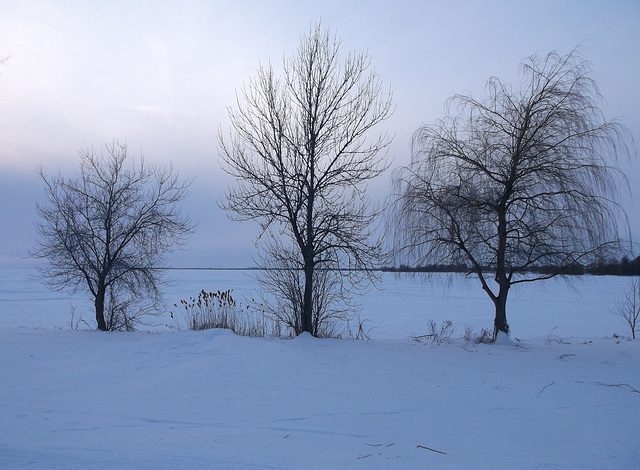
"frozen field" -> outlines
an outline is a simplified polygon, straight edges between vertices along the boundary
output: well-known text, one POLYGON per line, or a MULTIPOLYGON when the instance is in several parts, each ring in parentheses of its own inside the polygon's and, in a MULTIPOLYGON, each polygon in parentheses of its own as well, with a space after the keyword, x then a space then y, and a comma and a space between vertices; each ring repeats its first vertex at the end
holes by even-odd
MULTIPOLYGON (((361 317, 371 329, 372 341, 320 340, 305 336, 292 340, 243 338, 224 331, 169 331, 169 317, 158 318, 152 333, 106 333, 69 330, 71 304, 92 326, 90 306, 82 297, 49 292, 27 277, 24 269, 0 270, 0 468, 168 468, 274 468, 283 469, 318 468, 543 468, 640 469, 640 342, 612 337, 614 333, 629 336, 628 327, 609 311, 627 289, 627 279, 605 277, 580 279, 569 286, 560 279, 518 288, 510 296, 508 316, 517 347, 466 344, 461 338, 466 326, 491 328, 492 304, 473 278, 435 276, 432 283, 416 278, 384 274, 382 288, 363 297, 361 317), (453 343, 439 346, 409 338, 427 333, 427 321, 451 320, 456 328, 453 343)), ((173 283, 167 290, 168 305, 201 290, 233 289, 236 300, 252 293, 256 283, 242 271, 172 271, 173 283)))
MULTIPOLYGON (((408 336, 424 334, 427 322, 451 320, 461 336, 466 324, 476 329, 493 327, 493 304, 481 289, 478 279, 472 276, 437 274, 430 278, 425 275, 396 275, 386 272, 382 277, 381 290, 373 289, 358 300, 362 306, 360 317, 376 339, 406 340, 408 336)), ((614 303, 624 295, 628 286, 627 278, 586 276, 571 278, 571 282, 559 279, 514 287, 509 295, 507 313, 513 336, 520 339, 553 336, 588 338, 611 337, 614 333, 628 335, 627 327, 622 320, 610 314, 614 303)), ((35 272, 17 268, 13 269, 0 269, 0 327, 37 327, 70 329, 71 307, 75 307, 75 321, 82 315, 94 328, 92 305, 85 293, 72 294, 50 291, 29 275, 35 272)), ((169 284, 165 289, 166 310, 178 312, 172 305, 191 296, 195 297, 201 289, 212 291, 232 289, 234 299, 239 300, 252 296, 258 287, 250 271, 220 270, 173 270, 168 273, 169 284)), ((168 315, 151 320, 157 324, 153 331, 167 331, 166 324, 175 324, 168 315)), ((177 320, 183 320, 179 313, 177 320)))

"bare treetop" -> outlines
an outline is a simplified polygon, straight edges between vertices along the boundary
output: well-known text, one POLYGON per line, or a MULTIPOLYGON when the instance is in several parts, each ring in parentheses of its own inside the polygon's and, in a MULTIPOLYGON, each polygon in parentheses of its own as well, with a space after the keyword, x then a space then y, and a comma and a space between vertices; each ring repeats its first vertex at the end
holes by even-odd
POLYGON ((188 195, 188 181, 181 181, 171 167, 164 169, 146 165, 143 158, 130 168, 126 167, 127 151, 126 145, 115 142, 106 146, 107 156, 92 149, 80 152, 80 166, 76 178, 47 177, 41 168, 40 175, 45 184, 47 203, 36 205, 40 220, 36 226, 39 237, 38 247, 32 255, 46 260, 47 264, 41 267, 42 277, 47 284, 58 289, 69 288, 89 291, 94 298, 98 327, 103 330, 133 327, 133 322, 120 323, 128 318, 122 306, 143 297, 148 300, 158 296, 159 269, 164 267, 166 253, 184 244, 194 227, 189 218, 181 215, 177 204, 188 195), (111 296, 112 317, 104 317, 105 296, 111 296), (123 301, 123 295, 131 297, 123 301))
MULTIPOLYGON (((313 280, 315 266, 338 271, 346 267, 368 268, 380 253, 380 245, 369 245, 377 210, 371 207, 365 193, 363 183, 381 174, 386 168, 386 150, 391 140, 384 133, 371 141, 369 134, 372 128, 391 115, 391 92, 385 91, 366 54, 349 54, 342 63, 339 59, 340 42, 318 26, 303 38, 296 54, 284 60, 284 77, 277 78, 271 66, 261 67, 238 97, 236 110, 230 109, 229 114, 234 133, 228 139, 220 132, 219 138, 225 171, 238 179, 238 185, 228 190, 224 208, 233 212, 236 220, 257 220, 265 234, 270 231, 290 239, 300 258, 292 261, 292 268, 304 270, 306 274, 303 312, 310 318, 313 280)), ((311 332, 309 320, 301 329, 311 332)), ((282 258, 278 253, 272 253, 274 258, 282 258)), ((279 246, 278 251, 291 248, 279 246)))
MULTIPOLYGON (((503 317, 508 289, 513 284, 547 278, 563 272, 568 266, 592 264, 621 248, 620 223, 626 224, 626 216, 615 200, 621 190, 628 189, 627 181, 615 165, 619 154, 628 154, 628 132, 622 125, 604 119, 600 108, 601 97, 587 62, 574 51, 565 57, 553 52, 544 57, 533 56, 521 65, 522 81, 518 91, 494 77, 488 80, 485 99, 478 100, 466 95, 455 95, 447 101, 449 116, 414 133, 411 164, 395 173, 396 202, 395 238, 398 249, 415 262, 455 262, 469 265, 503 317), (493 272, 500 292, 494 294, 485 275, 493 272), (553 267, 542 274, 531 273, 542 266, 553 267)), ((496 330, 508 332, 505 317, 496 323, 496 330)))

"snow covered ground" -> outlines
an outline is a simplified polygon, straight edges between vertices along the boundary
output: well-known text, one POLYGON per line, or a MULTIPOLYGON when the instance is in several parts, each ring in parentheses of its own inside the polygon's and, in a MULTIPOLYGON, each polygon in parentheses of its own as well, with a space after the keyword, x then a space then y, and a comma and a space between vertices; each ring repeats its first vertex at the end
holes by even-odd
MULTIPOLYGON (((569 287, 560 279, 514 291, 507 311, 518 347, 466 344, 461 338, 465 326, 491 327, 491 305, 475 280, 457 276, 447 283, 441 275, 428 284, 420 278, 384 276, 383 289, 364 296, 361 319, 369 319, 373 341, 321 340, 305 336, 290 340, 237 337, 228 331, 169 331, 165 317, 151 333, 108 333, 69 330, 70 303, 89 320, 82 296, 51 293, 26 278, 22 270, 0 270, 0 468, 244 469, 413 468, 541 468, 640 469, 640 342, 613 337, 613 333, 629 335, 623 322, 609 311, 628 286, 626 278, 586 278, 569 287), (409 337, 427 333, 426 321, 452 320, 456 329, 453 343, 438 346, 409 337)), ((166 292, 169 303, 206 290, 233 288, 236 298, 250 293, 256 284, 242 272, 172 272, 175 282, 166 292)))

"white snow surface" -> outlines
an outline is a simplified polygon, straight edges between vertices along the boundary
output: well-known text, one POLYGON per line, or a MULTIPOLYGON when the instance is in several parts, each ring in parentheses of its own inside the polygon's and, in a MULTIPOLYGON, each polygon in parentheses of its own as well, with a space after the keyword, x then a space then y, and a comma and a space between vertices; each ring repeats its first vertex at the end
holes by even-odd
MULTIPOLYGON (((465 325, 491 327, 491 303, 474 280, 455 275, 449 283, 437 275, 429 284, 418 278, 383 276, 383 290, 373 290, 362 299, 361 319, 368 318, 374 340, 366 341, 319 339, 306 335, 295 339, 245 338, 224 330, 171 331, 164 326, 166 317, 150 332, 114 333, 69 330, 70 300, 88 320, 91 316, 80 296, 49 293, 17 270, 0 270, 0 468, 7 469, 317 469, 350 468, 454 469, 535 468, 640 469, 640 342, 612 336, 614 332, 627 335, 623 321, 611 314, 614 302, 627 289, 626 278, 587 278, 570 287, 560 279, 514 292, 508 304, 512 346, 501 344, 477 345, 461 339, 465 325), (427 321, 451 320, 457 328, 451 343, 439 345, 410 338, 425 334, 427 321)), ((167 293, 168 301, 194 295, 202 288, 213 290, 232 288, 239 297, 257 286, 242 273, 173 273, 176 281, 167 293)))

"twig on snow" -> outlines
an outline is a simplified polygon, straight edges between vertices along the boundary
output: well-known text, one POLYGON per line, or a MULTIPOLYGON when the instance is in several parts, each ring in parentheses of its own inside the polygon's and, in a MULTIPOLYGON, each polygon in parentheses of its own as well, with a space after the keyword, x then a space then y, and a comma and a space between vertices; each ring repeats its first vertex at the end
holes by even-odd
POLYGON ((417 448, 425 449, 433 452, 445 455, 447 455, 446 452, 441 451, 428 447, 421 445, 417 445, 417 448))
POLYGON ((421 342, 421 339, 429 338, 431 339, 435 336, 432 334, 426 334, 424 335, 410 336, 410 337, 413 341, 420 342, 421 342))
POLYGON ((600 382, 596 382, 596 385, 599 385, 609 387, 618 387, 616 388, 628 387, 631 391, 636 393, 640 393, 640 390, 636 389, 628 384, 607 384, 600 382))
POLYGON ((555 385, 555 383, 553 380, 551 383, 542 388, 539 392, 537 396, 538 399, 541 394, 542 394, 545 389, 553 385, 555 385))

